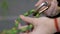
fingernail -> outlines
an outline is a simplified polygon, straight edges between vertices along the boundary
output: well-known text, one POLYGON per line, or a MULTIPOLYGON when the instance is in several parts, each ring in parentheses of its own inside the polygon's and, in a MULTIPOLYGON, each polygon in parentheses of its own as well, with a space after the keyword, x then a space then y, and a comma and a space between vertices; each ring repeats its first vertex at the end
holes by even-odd
POLYGON ((23 18, 25 16, 21 15, 20 14, 20 18, 23 18))

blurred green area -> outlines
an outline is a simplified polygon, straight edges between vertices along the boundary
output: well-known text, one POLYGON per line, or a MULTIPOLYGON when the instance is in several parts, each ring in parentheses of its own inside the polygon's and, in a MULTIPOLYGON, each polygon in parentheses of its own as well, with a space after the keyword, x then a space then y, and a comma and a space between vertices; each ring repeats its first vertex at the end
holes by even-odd
POLYGON ((2 16, 6 16, 8 11, 8 4, 7 0, 3 0, 1 4, 1 6, 3 11, 1 12, 3 12, 2 16))

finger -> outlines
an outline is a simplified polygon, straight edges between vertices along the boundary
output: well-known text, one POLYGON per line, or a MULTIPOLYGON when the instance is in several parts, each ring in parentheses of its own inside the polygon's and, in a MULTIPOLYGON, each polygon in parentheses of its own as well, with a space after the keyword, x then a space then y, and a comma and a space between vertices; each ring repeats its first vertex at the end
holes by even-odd
POLYGON ((42 2, 44 2, 44 0, 40 0, 34 5, 37 6, 41 5, 42 2))
POLYGON ((18 29, 20 29, 28 26, 29 25, 21 26, 21 24, 19 24, 18 27, 18 29))
POLYGON ((46 11, 45 12, 46 15, 48 16, 52 16, 56 15, 57 6, 57 2, 58 1, 54 0, 51 2, 51 4, 50 8, 46 11))
POLYGON ((18 26, 18 30, 19 29, 22 27, 20 23, 18 26))
POLYGON ((34 18, 26 17, 22 15, 20 15, 20 17, 22 20, 27 22, 30 23, 34 24, 34 21, 37 19, 34 18))
MULTIPOLYGON (((20 23, 18 26, 18 30, 19 29, 26 27, 27 27, 27 25, 23 26, 22 27, 20 23)), ((28 32, 23 33, 21 32, 18 34, 28 34, 28 32)))
POLYGON ((27 33, 18 33, 21 34, 29 34, 27 33))

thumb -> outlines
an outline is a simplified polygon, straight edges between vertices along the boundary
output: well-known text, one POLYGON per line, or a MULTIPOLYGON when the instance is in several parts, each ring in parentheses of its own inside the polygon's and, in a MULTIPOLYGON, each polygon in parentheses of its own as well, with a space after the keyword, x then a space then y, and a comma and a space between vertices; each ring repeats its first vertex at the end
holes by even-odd
POLYGON ((20 17, 22 20, 27 22, 30 23, 34 24, 34 22, 36 19, 37 18, 26 17, 22 15, 20 15, 20 17))
POLYGON ((28 33, 18 33, 21 34, 30 34, 28 33))

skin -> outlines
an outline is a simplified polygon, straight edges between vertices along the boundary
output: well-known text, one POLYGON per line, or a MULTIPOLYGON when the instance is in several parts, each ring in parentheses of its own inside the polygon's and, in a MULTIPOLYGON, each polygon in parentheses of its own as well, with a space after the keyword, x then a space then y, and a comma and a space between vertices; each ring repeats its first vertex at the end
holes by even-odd
MULTIPOLYGON (((57 31, 55 26, 54 19, 51 19, 47 17, 43 17, 37 18, 26 17, 22 15, 20 15, 20 18, 24 21, 28 23, 32 23, 34 26, 34 28, 32 32, 26 33, 19 33, 22 34, 52 34, 56 32, 57 31), (47 22, 47 20, 48 20, 48 21, 47 22)), ((58 19, 57 17, 58 23, 59 29, 60 27, 60 16, 58 19)), ((23 25, 22 27, 20 23, 18 28, 24 27, 23 25)))
MULTIPOLYGON (((19 33, 22 34, 52 34, 56 32, 57 31, 55 27, 54 19, 52 19, 47 17, 43 17, 37 18, 26 17, 22 15, 20 15, 20 18, 24 21, 28 23, 32 23, 34 26, 34 28, 32 32, 26 33, 19 33)), ((39 0, 35 6, 39 6, 42 2, 46 1, 50 2, 48 3, 51 4, 50 8, 43 13, 48 16, 54 16, 58 14, 59 12, 57 10, 57 6, 58 8, 57 4, 58 4, 56 0, 39 0), (52 14, 53 15, 51 15, 51 14, 52 14)), ((58 23, 59 29, 60 27, 60 16, 58 19, 57 17, 58 23)), ((18 28, 20 29, 22 27, 25 27, 20 25, 22 24, 19 24, 18 28)))

